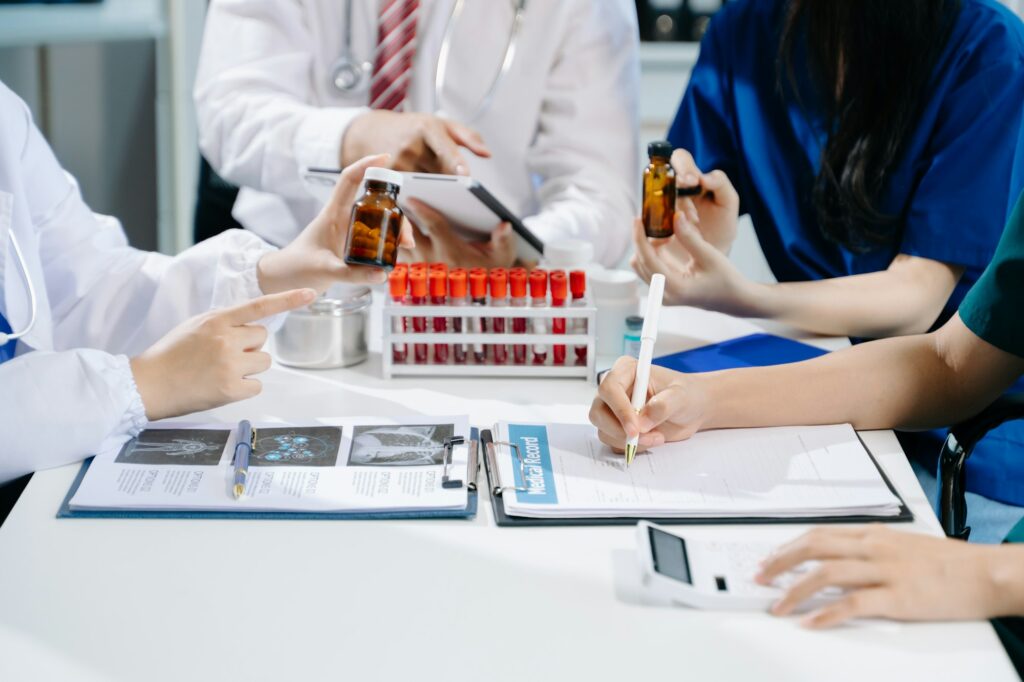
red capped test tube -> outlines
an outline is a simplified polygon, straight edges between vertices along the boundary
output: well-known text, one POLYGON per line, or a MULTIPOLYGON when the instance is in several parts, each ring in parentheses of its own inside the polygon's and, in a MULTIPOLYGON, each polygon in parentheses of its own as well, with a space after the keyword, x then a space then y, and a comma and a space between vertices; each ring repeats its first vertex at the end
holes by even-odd
MULTIPOLYGON (((427 273, 426 269, 413 268, 409 274, 411 295, 409 300, 411 305, 416 306, 425 305, 427 300, 427 273)), ((427 343, 415 343, 414 348, 414 363, 419 364, 426 364, 428 360, 428 354, 427 343)), ((427 333, 427 318, 422 316, 412 316, 412 328, 414 333, 427 333)))
MULTIPOLYGON (((404 266, 398 264, 389 275, 389 290, 393 303, 397 306, 405 306, 408 283, 408 269, 404 266)), ((408 358, 408 348, 406 343, 392 343, 392 362, 397 363, 405 363, 408 358)), ((393 333, 398 334, 404 333, 406 328, 406 318, 401 316, 393 316, 391 323, 393 333)))
MULTIPOLYGON (((491 294, 490 305, 497 307, 503 307, 508 305, 507 290, 508 272, 503 268, 495 268, 490 271, 490 288, 491 294)), ((504 344, 491 344, 493 360, 494 364, 501 365, 508 364, 508 346, 504 344)), ((506 319, 500 316, 491 318, 491 332, 497 334, 504 334, 506 330, 506 319)))
MULTIPOLYGON (((528 278, 526 268, 513 268, 509 272, 511 295, 510 306, 515 307, 527 307, 527 284, 528 278)), ((526 364, 527 349, 525 344, 513 344, 513 362, 518 365, 526 364)), ((523 317, 515 317, 511 319, 512 334, 527 334, 527 319, 523 317)))
MULTIPOLYGON (((529 276, 531 303, 531 308, 540 308, 547 307, 547 271, 536 269, 531 272, 529 276)), ((547 345, 538 343, 533 345, 533 354, 532 365, 545 365, 547 358, 547 345)), ((547 321, 543 318, 537 317, 532 320, 532 330, 534 334, 547 334, 547 321)))
MULTIPOLYGON (((585 298, 586 292, 586 275, 584 271, 577 270, 571 272, 569 276, 573 307, 586 307, 586 302, 585 298)), ((587 345, 576 345, 574 349, 575 353, 575 364, 581 366, 587 364, 587 345)), ((587 334, 587 321, 583 318, 574 318, 572 326, 572 333, 579 335, 587 334)))
MULTIPOLYGON (((550 275, 551 307, 556 308, 565 308, 568 292, 568 279, 564 271, 553 271, 550 275)), ((553 365, 564 365, 566 360, 566 346, 562 344, 553 345, 553 365)), ((552 334, 566 334, 567 320, 563 318, 552 318, 552 334)))
MULTIPOLYGON (((447 302, 447 270, 435 269, 430 269, 429 274, 430 304, 434 306, 444 306, 447 302)), ((448 364, 449 346, 445 343, 434 343, 433 348, 434 364, 448 364)), ((435 315, 432 319, 432 329, 434 333, 443 334, 448 331, 448 318, 442 315, 435 315)))
MULTIPOLYGON (((474 268, 469 271, 470 295, 473 307, 483 307, 487 305, 488 272, 483 268, 474 268)), ((474 316, 471 320, 471 332, 481 334, 487 333, 487 322, 485 318, 474 316)), ((473 357, 477 364, 484 364, 486 360, 486 346, 482 343, 473 343, 473 357)))
MULTIPOLYGON (((450 271, 448 276, 449 292, 449 305, 456 307, 463 307, 468 305, 467 290, 467 271, 461 268, 455 268, 450 271)), ((452 345, 452 351, 453 359, 456 364, 465 364, 467 360, 467 344, 457 343, 452 345)), ((454 315, 451 319, 451 331, 455 333, 464 333, 467 327, 464 317, 454 315)))

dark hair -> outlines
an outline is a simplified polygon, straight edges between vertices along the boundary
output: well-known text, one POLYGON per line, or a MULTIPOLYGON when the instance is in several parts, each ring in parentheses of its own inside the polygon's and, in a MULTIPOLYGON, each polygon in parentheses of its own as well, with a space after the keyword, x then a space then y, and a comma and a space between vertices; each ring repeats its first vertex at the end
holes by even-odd
POLYGON ((783 73, 801 105, 807 93, 800 93, 793 57, 802 40, 806 44, 807 68, 830 129, 813 190, 813 202, 824 236, 854 251, 864 252, 897 241, 898 217, 884 213, 877 204, 889 174, 921 112, 935 66, 949 38, 961 0, 790 0, 784 17, 779 54, 779 87, 784 88, 783 73))

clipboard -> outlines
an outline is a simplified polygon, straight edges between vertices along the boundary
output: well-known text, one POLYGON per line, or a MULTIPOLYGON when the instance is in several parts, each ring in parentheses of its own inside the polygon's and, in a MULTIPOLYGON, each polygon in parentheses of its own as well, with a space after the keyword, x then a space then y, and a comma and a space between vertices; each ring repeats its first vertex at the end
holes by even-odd
POLYGON ((466 485, 468 492, 467 505, 464 509, 383 511, 367 512, 307 512, 267 511, 244 512, 222 511, 157 511, 101 509, 75 510, 70 508, 70 503, 89 469, 92 458, 85 460, 57 513, 56 518, 159 519, 233 519, 266 520, 402 520, 423 519, 470 519, 475 517, 478 509, 478 488, 477 484, 479 467, 478 449, 479 431, 475 426, 471 431, 468 450, 469 456, 466 485))
POLYGON ((480 431, 479 443, 482 453, 495 524, 500 527, 586 526, 634 525, 639 521, 644 520, 661 525, 746 525, 775 524, 852 524, 877 522, 894 523, 913 522, 913 514, 863 441, 858 432, 858 437, 888 488, 900 502, 899 514, 892 516, 855 515, 851 516, 789 517, 721 517, 677 518, 632 516, 626 517, 544 518, 516 516, 507 514, 502 495, 510 487, 502 483, 497 462, 498 450, 508 444, 496 442, 490 429, 480 431))

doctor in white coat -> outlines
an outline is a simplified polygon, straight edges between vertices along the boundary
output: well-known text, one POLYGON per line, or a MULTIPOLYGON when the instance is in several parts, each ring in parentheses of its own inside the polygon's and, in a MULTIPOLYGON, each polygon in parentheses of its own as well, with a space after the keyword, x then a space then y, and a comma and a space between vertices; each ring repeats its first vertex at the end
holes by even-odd
POLYGON ((341 259, 351 205, 366 167, 388 162, 382 156, 353 163, 340 180, 332 200, 294 242, 279 251, 251 233, 234 229, 173 257, 131 249, 118 222, 91 212, 34 124, 25 103, 0 82, 0 485, 35 470, 65 464, 117 445, 137 433, 151 420, 189 413, 253 396, 262 388, 252 376, 270 367, 270 357, 261 350, 268 332, 258 321, 306 304, 333 282, 382 282, 385 274, 376 269, 346 267, 341 259))
MULTIPOLYGON (((597 260, 606 264, 620 262, 627 248, 638 188, 638 30, 633 0, 218 0, 211 0, 195 90, 202 152, 221 176, 242 187, 233 213, 240 223, 273 243, 286 243, 319 209, 301 180, 303 167, 341 167, 369 153, 390 152, 398 170, 469 174, 484 184, 544 241, 576 237, 594 244, 597 260), (378 78, 401 92, 399 97, 373 97, 378 78), (354 64, 359 79, 341 67, 354 64), (511 57, 507 72, 500 76, 505 57, 511 57)), ((506 245, 492 244, 491 253, 452 253, 459 245, 430 244, 430 235, 446 233, 442 218, 418 214, 420 256, 460 263, 475 257, 495 266, 510 256, 506 245)))

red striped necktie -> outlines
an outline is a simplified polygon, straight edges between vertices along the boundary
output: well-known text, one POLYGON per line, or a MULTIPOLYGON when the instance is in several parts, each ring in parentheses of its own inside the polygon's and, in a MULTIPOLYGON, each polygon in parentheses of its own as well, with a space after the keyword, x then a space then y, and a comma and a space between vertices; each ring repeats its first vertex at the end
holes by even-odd
POLYGON ((377 46, 374 57, 374 68, 370 88, 370 107, 374 109, 398 110, 404 104, 409 87, 413 57, 416 45, 417 22, 419 13, 419 0, 384 0, 380 11, 377 46))

